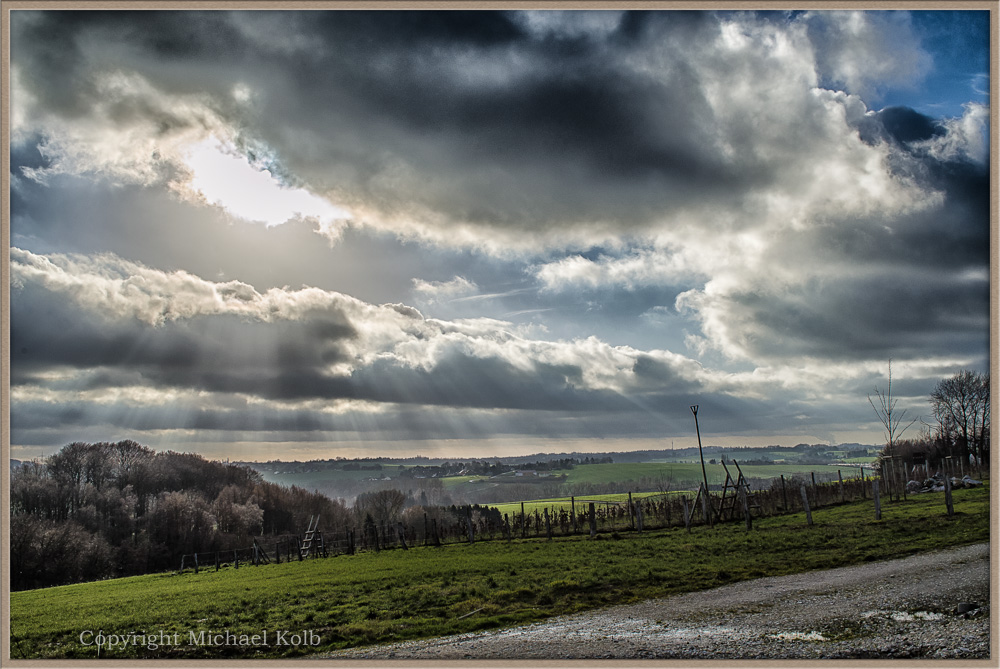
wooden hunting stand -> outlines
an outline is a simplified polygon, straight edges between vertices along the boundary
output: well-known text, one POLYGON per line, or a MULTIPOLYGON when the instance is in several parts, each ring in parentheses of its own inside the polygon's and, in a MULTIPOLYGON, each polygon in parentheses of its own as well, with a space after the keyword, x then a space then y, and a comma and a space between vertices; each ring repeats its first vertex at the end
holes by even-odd
POLYGON ((760 505, 753 500, 747 480, 737 462, 732 461, 738 472, 738 477, 734 479, 724 461, 722 462, 726 475, 718 516, 720 520, 733 520, 739 512, 747 522, 748 530, 751 523, 750 519, 751 509, 760 509, 760 505), (731 486, 733 495, 728 495, 731 486))

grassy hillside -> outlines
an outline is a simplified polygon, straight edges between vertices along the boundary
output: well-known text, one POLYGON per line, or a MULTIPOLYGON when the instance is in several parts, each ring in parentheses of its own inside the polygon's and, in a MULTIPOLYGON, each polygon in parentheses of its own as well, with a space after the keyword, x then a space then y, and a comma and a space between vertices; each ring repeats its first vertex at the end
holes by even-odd
POLYGON ((153 635, 158 644, 129 642, 101 649, 101 658, 212 658, 291 657, 320 650, 513 625, 594 607, 713 587, 727 582, 889 558, 939 548, 989 540, 989 492, 984 488, 955 491, 955 516, 946 517, 942 494, 914 495, 905 502, 884 504, 883 520, 875 522, 870 501, 814 510, 814 526, 807 526, 802 514, 760 519, 748 534, 741 523, 634 534, 599 535, 597 541, 582 537, 485 542, 360 554, 285 564, 180 574, 161 574, 11 593, 10 597, 12 658, 95 658, 99 653, 88 633, 153 635), (201 632, 245 634, 248 642, 267 630, 267 644, 198 645, 201 632), (317 639, 317 645, 277 644, 279 631, 295 635, 284 641, 317 639))

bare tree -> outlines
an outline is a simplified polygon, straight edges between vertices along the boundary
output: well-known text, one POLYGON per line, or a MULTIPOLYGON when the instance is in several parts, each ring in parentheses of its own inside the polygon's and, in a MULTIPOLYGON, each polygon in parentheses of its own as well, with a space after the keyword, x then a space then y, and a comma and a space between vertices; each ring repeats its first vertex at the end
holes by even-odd
POLYGON ((880 421, 884 425, 887 447, 887 452, 890 457, 894 455, 893 445, 906 430, 916 422, 916 417, 906 422, 906 409, 896 411, 897 399, 892 396, 891 358, 888 363, 888 381, 884 393, 876 386, 874 390, 875 398, 869 393, 868 400, 880 421))
MULTIPOLYGON (((886 449, 885 454, 889 460, 887 469, 890 476, 890 481, 896 480, 897 476, 894 469, 892 458, 896 455, 894 445, 905 431, 916 422, 916 417, 906 421, 906 409, 896 410, 897 399, 892 394, 891 358, 888 362, 888 380, 884 393, 876 386, 874 390, 875 398, 869 393, 868 400, 885 429, 886 443, 886 449)), ((899 485, 905 497, 905 484, 904 480, 898 480, 899 485)))
POLYGON ((988 373, 980 374, 967 370, 963 370, 953 376, 938 383, 931 395, 930 400, 935 418, 938 420, 940 433, 957 444, 962 450, 963 456, 967 458, 970 454, 974 455, 979 466, 988 459, 989 451, 990 409, 990 378, 988 373))

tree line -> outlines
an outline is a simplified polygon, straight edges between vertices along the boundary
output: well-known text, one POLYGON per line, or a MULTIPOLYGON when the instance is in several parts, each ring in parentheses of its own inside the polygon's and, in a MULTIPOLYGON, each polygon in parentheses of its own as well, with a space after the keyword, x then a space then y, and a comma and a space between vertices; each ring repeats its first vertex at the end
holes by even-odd
POLYGON ((27 462, 11 470, 11 505, 10 546, 11 588, 16 590, 174 569, 183 554, 245 548, 254 536, 282 537, 302 534, 311 514, 320 514, 326 523, 345 525, 351 514, 342 502, 296 487, 289 488, 263 481, 259 473, 245 466, 210 461, 196 454, 155 451, 130 440, 113 443, 71 443, 41 462, 27 462))

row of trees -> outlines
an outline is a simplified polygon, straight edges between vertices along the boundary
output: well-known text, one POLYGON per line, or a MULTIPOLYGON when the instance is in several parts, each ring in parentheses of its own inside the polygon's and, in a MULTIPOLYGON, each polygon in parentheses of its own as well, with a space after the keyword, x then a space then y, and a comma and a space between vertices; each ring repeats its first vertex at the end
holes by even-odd
POLYGON ((10 529, 11 583, 14 590, 176 568, 182 554, 247 547, 251 536, 281 537, 302 534, 311 514, 320 514, 327 523, 344 526, 351 514, 342 502, 295 487, 288 488, 263 481, 259 473, 244 466, 209 461, 197 455, 154 451, 130 440, 113 443, 73 443, 41 462, 27 462, 11 470, 11 522, 10 529))

